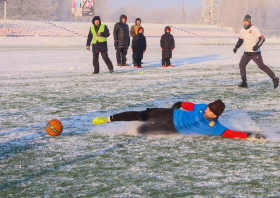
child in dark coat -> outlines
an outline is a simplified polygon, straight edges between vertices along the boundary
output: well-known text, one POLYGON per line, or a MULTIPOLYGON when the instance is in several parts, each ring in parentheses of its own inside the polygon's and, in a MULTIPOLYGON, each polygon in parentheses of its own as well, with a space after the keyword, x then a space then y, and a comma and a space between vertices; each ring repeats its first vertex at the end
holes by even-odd
POLYGON ((144 35, 143 34, 144 30, 143 27, 139 27, 138 30, 138 34, 136 35, 134 35, 132 42, 132 49, 134 62, 136 63, 135 68, 142 68, 141 63, 142 58, 143 60, 143 54, 145 53, 146 49, 146 39, 144 35))
POLYGON ((175 43, 173 35, 170 34, 171 30, 171 29, 168 25, 165 29, 165 34, 162 35, 160 43, 161 43, 162 55, 162 67, 174 67, 171 65, 170 58, 172 58, 172 51, 173 51, 175 47, 175 43))

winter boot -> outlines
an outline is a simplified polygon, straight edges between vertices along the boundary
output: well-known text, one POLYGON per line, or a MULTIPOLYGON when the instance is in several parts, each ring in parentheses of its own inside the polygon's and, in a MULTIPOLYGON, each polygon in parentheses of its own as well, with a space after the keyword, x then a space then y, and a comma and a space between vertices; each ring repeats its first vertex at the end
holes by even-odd
POLYGON ((125 63, 125 64, 122 65, 124 66, 129 66, 129 65, 125 63))
POLYGON ((169 67, 173 67, 173 65, 168 65, 170 66, 166 66, 169 67))
POLYGON ((279 83, 279 79, 280 78, 277 77, 273 78, 274 89, 276 89, 278 87, 279 83))
POLYGON ((118 63, 118 64, 116 65, 121 66, 123 65, 118 63))
POLYGON ((246 82, 247 81, 244 81, 238 85, 238 87, 245 88, 249 87, 248 86, 246 82))
POLYGON ((92 72, 92 74, 99 74, 99 72, 92 72))
POLYGON ((113 69, 108 71, 110 71, 110 74, 113 73, 113 69))
POLYGON ((162 65, 162 67, 166 67, 166 65, 162 65))
POLYGON ((97 117, 93 119, 92 123, 96 125, 98 125, 108 123, 107 117, 103 116, 101 117, 97 117))

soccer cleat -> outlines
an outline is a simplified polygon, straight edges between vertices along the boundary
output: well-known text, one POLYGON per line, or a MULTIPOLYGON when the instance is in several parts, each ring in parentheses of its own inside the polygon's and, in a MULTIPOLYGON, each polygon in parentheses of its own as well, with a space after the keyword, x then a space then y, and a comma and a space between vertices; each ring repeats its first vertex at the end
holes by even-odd
POLYGON ((173 67, 173 65, 168 65, 170 66, 166 66, 169 67, 173 67))
POLYGON ((138 68, 138 66, 134 66, 134 68, 138 68))
POLYGON ((239 84, 238 87, 245 88, 249 87, 248 86, 246 82, 243 82, 239 84))
POLYGON ((166 65, 162 65, 162 67, 166 67, 166 65))
POLYGON ((99 72, 92 72, 92 74, 99 74, 99 72))
POLYGON ((93 119, 92 123, 96 125, 98 125, 108 123, 107 118, 104 116, 100 117, 97 117, 93 119))
POLYGON ((142 68, 142 66, 138 66, 138 68, 142 68))
POLYGON ((279 83, 279 79, 280 78, 277 77, 273 78, 274 89, 276 89, 278 87, 279 83))

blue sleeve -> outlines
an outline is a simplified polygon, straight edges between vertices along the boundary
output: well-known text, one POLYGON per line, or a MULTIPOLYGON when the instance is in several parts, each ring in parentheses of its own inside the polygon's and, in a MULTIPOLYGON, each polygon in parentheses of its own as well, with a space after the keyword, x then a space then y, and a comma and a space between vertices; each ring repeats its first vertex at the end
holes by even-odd
POLYGON ((193 111, 197 110, 201 110, 205 111, 207 108, 207 104, 195 104, 193 108, 193 111))
POLYGON ((216 123, 215 132, 214 130, 215 135, 220 136, 227 130, 227 128, 223 126, 223 125, 218 122, 218 124, 216 121, 216 123))

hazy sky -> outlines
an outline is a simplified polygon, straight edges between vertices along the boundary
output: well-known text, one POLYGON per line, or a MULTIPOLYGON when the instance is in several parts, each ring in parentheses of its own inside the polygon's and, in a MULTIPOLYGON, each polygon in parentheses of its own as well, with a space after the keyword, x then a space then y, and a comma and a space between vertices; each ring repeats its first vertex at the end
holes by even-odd
MULTIPOLYGON (((183 0, 110 0, 109 3, 112 7, 117 8, 123 7, 123 6, 127 4, 132 3, 136 4, 142 7, 146 7, 150 9, 161 8, 176 7, 181 7, 183 4, 183 0)), ((203 0, 184 0, 185 6, 185 8, 190 7, 195 7, 203 4, 203 0)))

